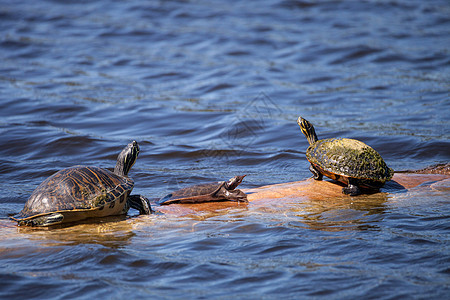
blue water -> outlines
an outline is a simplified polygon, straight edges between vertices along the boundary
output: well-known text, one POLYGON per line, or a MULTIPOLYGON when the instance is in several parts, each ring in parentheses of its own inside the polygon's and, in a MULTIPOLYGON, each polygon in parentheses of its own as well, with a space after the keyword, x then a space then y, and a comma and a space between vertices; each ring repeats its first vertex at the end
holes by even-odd
POLYGON ((5 298, 174 298, 383 298, 442 298, 449 294, 449 217, 448 188, 435 189, 432 182, 413 190, 354 204, 293 203, 283 211, 230 209, 209 215, 182 217, 160 215, 108 222, 99 227, 74 227, 51 231, 23 231, 8 220, 8 215, 19 212, 35 187, 57 170, 81 163, 112 169, 119 151, 132 140, 138 140, 142 151, 130 174, 136 182, 134 192, 157 198, 172 190, 203 181, 221 180, 246 173, 243 189, 310 178, 305 152, 308 144, 295 121, 300 114, 314 124, 319 138, 346 137, 359 139, 378 150, 389 166, 397 170, 414 169, 450 161, 450 77, 450 2, 401 0, 389 1, 148 1, 0 1, 0 213, 4 236, 0 245, 0 297, 5 298))

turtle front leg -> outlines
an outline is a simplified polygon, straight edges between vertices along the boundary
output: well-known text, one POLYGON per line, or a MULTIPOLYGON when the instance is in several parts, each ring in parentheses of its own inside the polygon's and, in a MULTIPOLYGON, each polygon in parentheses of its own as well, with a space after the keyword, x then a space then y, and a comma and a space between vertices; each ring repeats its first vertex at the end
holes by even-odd
POLYGON ((321 180, 323 179, 323 175, 311 164, 309 168, 309 169, 313 174, 313 178, 316 180, 321 180))
POLYGON ((353 180, 349 179, 349 181, 348 186, 343 188, 342 191, 343 193, 351 196, 355 196, 361 194, 361 192, 359 188, 353 180))
POLYGON ((234 189, 236 190, 227 190, 225 194, 226 196, 226 200, 237 202, 249 202, 245 193, 238 189, 234 189))
POLYGON ((149 200, 145 197, 141 195, 129 195, 127 199, 127 201, 130 207, 135 209, 139 211, 140 214, 150 215, 152 212, 151 206, 149 200))
POLYGON ((244 202, 248 202, 247 196, 244 192, 239 189, 229 190, 224 187, 226 186, 222 186, 219 190, 209 197, 210 199, 207 201, 223 201, 244 202))

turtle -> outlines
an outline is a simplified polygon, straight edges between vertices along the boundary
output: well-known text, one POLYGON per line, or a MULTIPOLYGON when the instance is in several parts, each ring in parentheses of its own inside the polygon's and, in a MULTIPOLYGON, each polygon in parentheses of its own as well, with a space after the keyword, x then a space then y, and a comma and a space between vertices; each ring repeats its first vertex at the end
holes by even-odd
POLYGON ((127 175, 139 155, 139 147, 137 141, 131 141, 121 152, 118 156, 114 172, 99 167, 78 165, 60 170, 42 182, 32 193, 21 212, 10 217, 20 225, 37 226, 49 226, 74 222, 93 217, 99 217, 126 214, 130 207, 137 209, 142 214, 151 214, 151 209, 148 199, 140 195, 130 195, 135 182, 127 175))
POLYGON ((342 190, 343 193, 351 196, 355 196, 362 193, 360 188, 373 191, 377 191, 388 181, 392 179, 395 170, 388 167, 379 153, 371 147, 364 143, 358 140, 346 138, 332 138, 319 140, 311 123, 300 116, 297 121, 303 134, 305 135, 310 145, 306 152, 306 156, 311 165, 309 169, 313 174, 314 180, 322 180, 323 175, 347 185, 342 190))
POLYGON ((187 187, 173 192, 158 200, 157 203, 160 205, 165 205, 175 203, 199 203, 204 202, 225 201, 248 202, 246 194, 240 190, 236 188, 242 181, 246 174, 241 176, 236 176, 226 181, 222 181, 200 184, 187 187))

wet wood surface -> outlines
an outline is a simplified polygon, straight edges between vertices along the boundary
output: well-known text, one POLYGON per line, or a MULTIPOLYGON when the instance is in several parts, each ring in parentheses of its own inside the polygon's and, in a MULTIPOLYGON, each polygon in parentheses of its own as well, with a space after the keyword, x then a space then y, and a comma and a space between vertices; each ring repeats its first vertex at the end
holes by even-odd
POLYGON ((277 184, 250 189, 242 189, 248 196, 249 203, 220 202, 191 204, 174 204, 166 206, 155 206, 154 209, 161 213, 179 215, 194 214, 217 211, 229 208, 238 207, 245 207, 252 208, 264 206, 273 208, 283 206, 288 209, 289 203, 297 202, 312 201, 310 200, 332 203, 346 201, 350 202, 355 201, 364 201, 364 199, 371 199, 384 198, 391 193, 414 188, 428 182, 450 181, 450 175, 445 174, 396 173, 391 181, 386 183, 385 187, 380 190, 380 192, 371 194, 364 194, 352 197, 342 193, 342 185, 334 181, 326 179, 321 181, 310 179, 301 181, 277 184))
MULTIPOLYGON (((412 189, 416 191, 425 190, 434 187, 450 194, 450 174, 448 164, 446 168, 439 167, 440 174, 436 174, 436 169, 428 168, 410 173, 396 173, 391 181, 387 182, 380 192, 369 194, 364 194, 352 197, 342 193, 343 184, 327 179, 320 181, 310 179, 294 182, 277 184, 248 189, 242 189, 248 196, 248 203, 227 201, 192 204, 174 204, 162 206, 152 205, 155 214, 148 216, 136 216, 131 217, 123 216, 110 217, 98 219, 91 219, 78 223, 78 229, 82 227, 99 226, 103 227, 107 224, 115 224, 113 228, 123 223, 128 225, 137 224, 144 226, 149 222, 150 227, 154 222, 165 222, 158 216, 163 216, 167 219, 172 219, 183 216, 189 217, 200 220, 219 215, 226 215, 231 211, 238 210, 268 214, 272 213, 277 214, 285 212, 294 212, 298 210, 313 209, 317 211, 325 211, 331 209, 341 209, 347 207, 379 205, 393 200, 393 195, 412 189)), ((11 220, 0 220, 0 227, 6 228, 17 227, 17 223, 11 220)), ((28 230, 24 226, 22 230, 28 230)))

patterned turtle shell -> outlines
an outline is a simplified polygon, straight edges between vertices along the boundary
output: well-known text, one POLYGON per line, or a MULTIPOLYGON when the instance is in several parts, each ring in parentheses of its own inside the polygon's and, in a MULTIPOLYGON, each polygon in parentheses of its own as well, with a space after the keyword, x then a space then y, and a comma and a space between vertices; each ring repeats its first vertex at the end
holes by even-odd
POLYGON ((174 203, 196 203, 218 201, 248 202, 246 194, 240 190, 236 188, 242 181, 246 174, 241 176, 236 176, 227 181, 223 181, 199 184, 187 187, 173 192, 158 200, 158 204, 163 205, 174 203))
MULTIPOLYGON (((77 219, 84 219, 86 215, 92 217, 106 215, 112 215, 126 213, 128 209, 126 206, 126 200, 133 188, 134 183, 131 178, 117 175, 105 169, 96 167, 78 166, 74 166, 60 171, 51 176, 41 183, 34 191, 26 203, 22 211, 12 218, 21 223, 28 223, 25 221, 54 213, 61 213, 64 217, 65 221, 77 221, 77 219), (87 215, 82 214, 84 211, 87 215)), ((32 225, 41 225, 37 223, 32 225)))
POLYGON ((392 169, 388 168, 380 154, 372 148, 361 141, 345 138, 339 139, 334 138, 319 140, 308 147, 306 154, 308 161, 315 166, 327 173, 358 179, 377 181, 383 184, 391 179, 393 175, 392 169))
POLYGON ((343 193, 353 196, 357 195, 361 193, 360 187, 368 189, 377 190, 393 177, 394 171, 388 167, 379 153, 369 146, 362 142, 354 139, 343 138, 339 139, 335 138, 319 140, 311 123, 300 116, 297 121, 303 134, 305 135, 310 145, 306 152, 306 156, 311 165, 310 170, 313 174, 314 180, 321 180, 323 175, 348 185, 342 189, 343 193))
POLYGON ((145 204, 144 198, 138 195, 129 196, 135 183, 127 175, 137 158, 139 151, 138 144, 134 141, 125 147, 119 155, 114 172, 97 167, 83 166, 70 167, 59 171, 42 182, 34 191, 19 214, 10 217, 21 225, 40 226, 47 226, 78 221, 88 218, 118 215, 126 213, 130 206, 141 210, 140 200, 145 204), (134 197, 132 202, 126 200, 130 197, 134 197))

